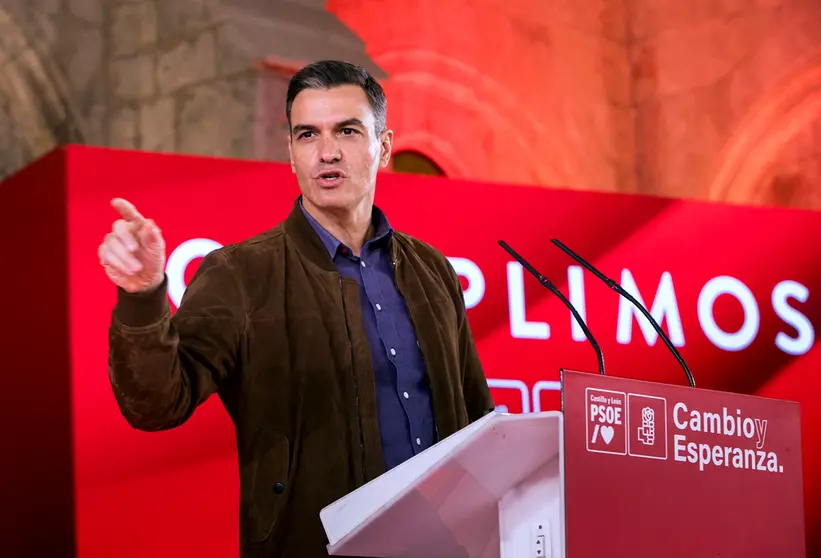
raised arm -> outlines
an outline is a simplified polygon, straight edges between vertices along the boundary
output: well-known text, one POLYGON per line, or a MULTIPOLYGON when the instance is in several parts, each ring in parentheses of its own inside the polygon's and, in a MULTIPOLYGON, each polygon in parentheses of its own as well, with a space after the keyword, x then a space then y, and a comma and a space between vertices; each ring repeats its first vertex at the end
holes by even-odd
POLYGON ((122 215, 99 248, 100 260, 118 291, 118 300, 113 312, 109 334, 109 376, 116 400, 123 415, 134 428, 151 431, 168 429, 184 423, 200 404, 209 397, 237 366, 237 356, 245 325, 244 299, 231 262, 223 250, 214 251, 205 257, 186 291, 178 311, 171 317, 164 274, 165 246, 161 233, 154 222, 145 218, 126 200, 115 200, 111 203, 122 215))

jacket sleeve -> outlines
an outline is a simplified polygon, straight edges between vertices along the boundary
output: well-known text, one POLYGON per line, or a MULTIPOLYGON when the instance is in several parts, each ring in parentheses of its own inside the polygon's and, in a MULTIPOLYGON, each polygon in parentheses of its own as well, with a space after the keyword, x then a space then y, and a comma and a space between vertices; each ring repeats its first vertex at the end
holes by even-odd
POLYGON ((450 279, 456 290, 459 293, 455 300, 459 326, 459 337, 462 383, 462 387, 469 421, 473 422, 494 411, 495 405, 489 390, 488 384, 478 355, 468 320, 463 291, 458 276, 452 266, 448 263, 450 279))
POLYGON ((244 299, 233 267, 221 248, 205 256, 186 290, 178 310, 172 318, 167 297, 167 277, 161 287, 149 293, 130 294, 118 288, 118 299, 112 317, 109 333, 109 377, 120 412, 134 428, 149 431, 165 430, 181 425, 192 415, 196 408, 208 398, 238 365, 239 344, 244 332, 246 317, 244 299))

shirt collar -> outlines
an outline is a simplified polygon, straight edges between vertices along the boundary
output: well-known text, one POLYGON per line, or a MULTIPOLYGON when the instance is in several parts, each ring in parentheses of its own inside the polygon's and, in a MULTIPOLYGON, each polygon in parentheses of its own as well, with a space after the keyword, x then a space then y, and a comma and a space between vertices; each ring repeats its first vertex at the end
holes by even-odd
MULTIPOLYGON (((302 203, 302 196, 299 197, 299 207, 310 224, 319 237, 331 258, 335 257, 338 250, 342 247, 347 253, 351 253, 350 249, 337 239, 333 234, 328 231, 307 212, 302 203)), ((365 243, 365 246, 375 245, 386 246, 389 244, 389 240, 394 232, 384 213, 377 207, 373 205, 372 216, 372 223, 375 232, 374 236, 365 243)))

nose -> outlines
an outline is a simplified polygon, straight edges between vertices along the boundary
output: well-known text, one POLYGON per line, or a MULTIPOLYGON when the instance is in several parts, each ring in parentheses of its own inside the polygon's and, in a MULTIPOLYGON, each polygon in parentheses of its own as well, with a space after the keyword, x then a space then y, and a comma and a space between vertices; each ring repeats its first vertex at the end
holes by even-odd
POLYGON ((325 137, 323 140, 320 153, 321 162, 324 164, 337 163, 341 158, 341 152, 337 143, 334 138, 325 137))

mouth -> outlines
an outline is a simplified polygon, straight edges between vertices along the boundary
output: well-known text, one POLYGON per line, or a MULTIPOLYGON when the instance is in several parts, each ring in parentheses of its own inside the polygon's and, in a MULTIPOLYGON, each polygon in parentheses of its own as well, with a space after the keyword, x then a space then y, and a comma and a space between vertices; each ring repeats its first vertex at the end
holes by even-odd
POLYGON ((332 187, 337 185, 341 183, 345 177, 344 173, 340 171, 336 170, 328 170, 320 172, 316 175, 317 181, 324 187, 332 187))

